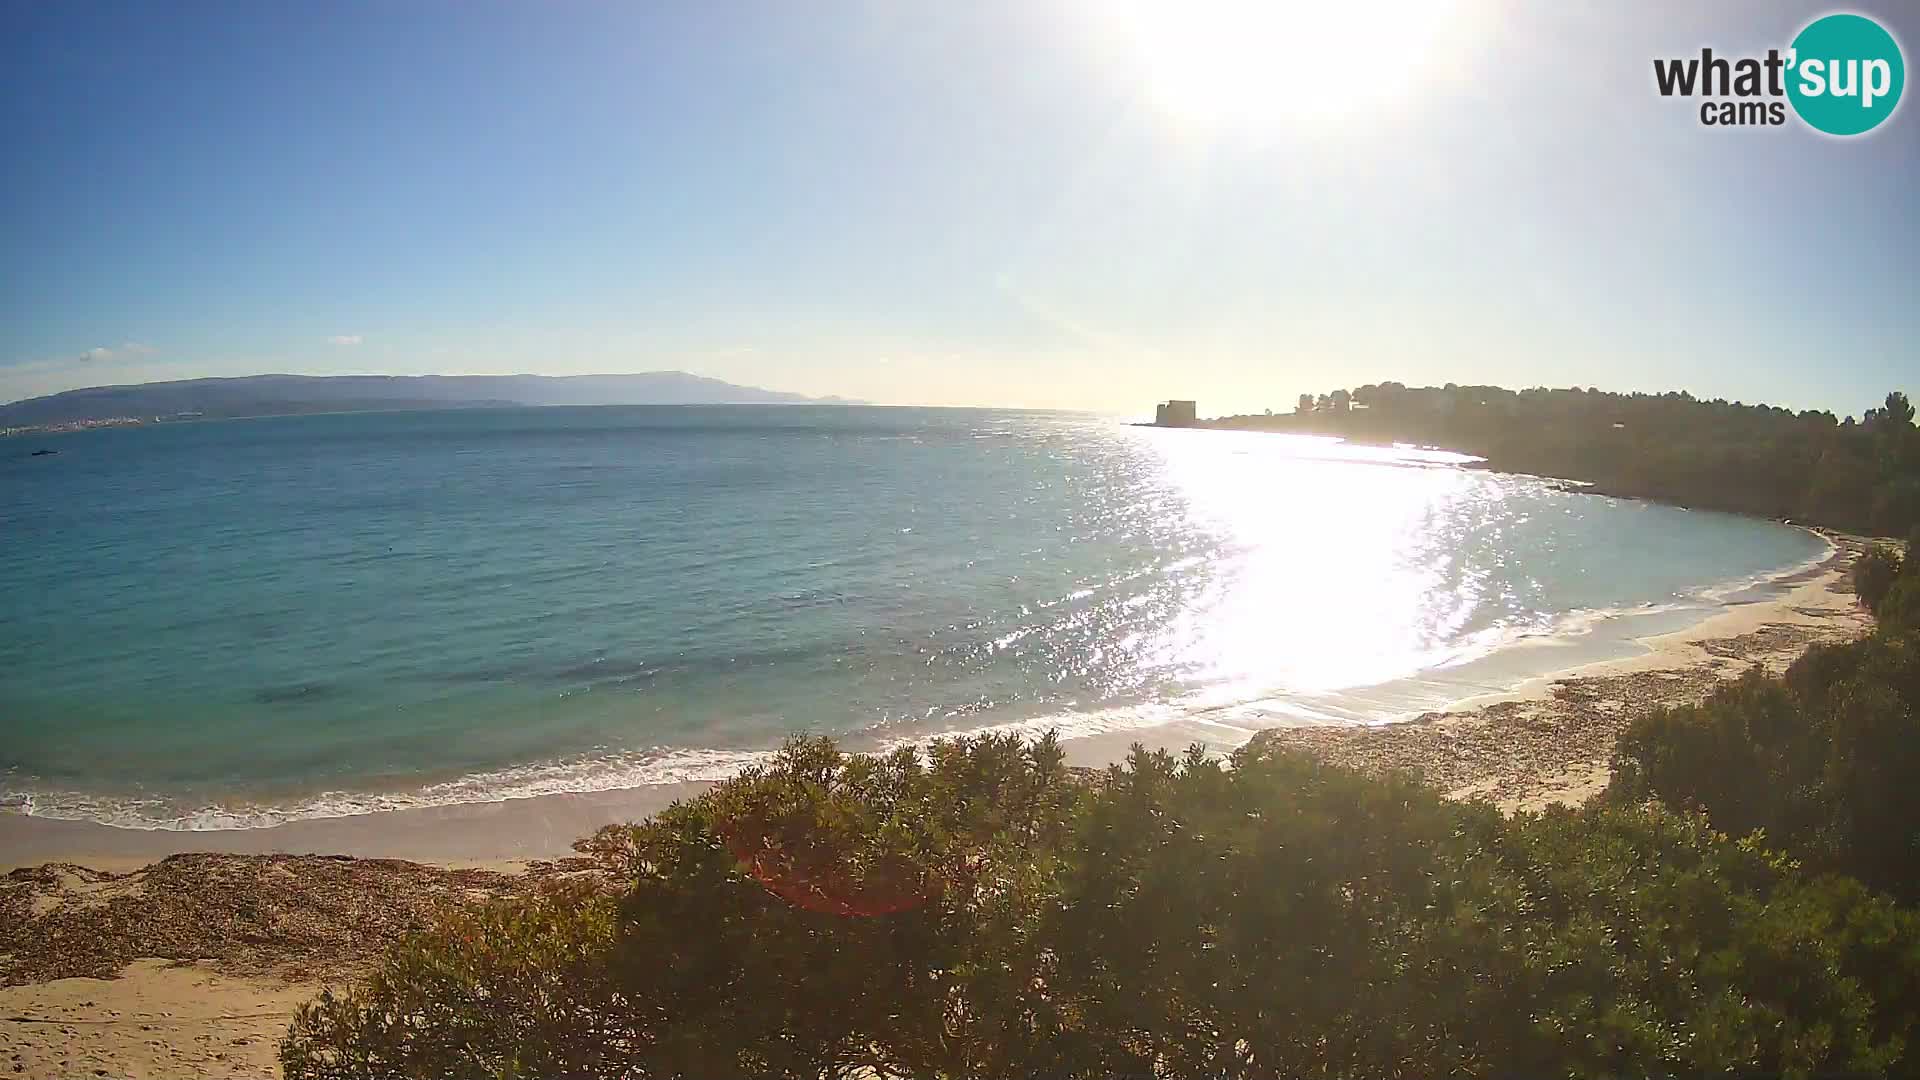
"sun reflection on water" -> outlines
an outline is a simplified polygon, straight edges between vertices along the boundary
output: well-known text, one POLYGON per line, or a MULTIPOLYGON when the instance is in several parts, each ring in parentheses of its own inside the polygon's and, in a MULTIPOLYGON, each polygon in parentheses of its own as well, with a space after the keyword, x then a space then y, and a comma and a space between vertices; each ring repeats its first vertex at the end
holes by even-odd
POLYGON ((1477 524, 1490 524, 1488 510, 1506 496, 1500 477, 1453 467, 1468 458, 1429 452, 1347 446, 1323 440, 1246 433, 1143 431, 1188 526, 1213 539, 1218 556, 1193 572, 1206 574, 1202 597, 1175 621, 1167 656, 1222 700, 1241 699, 1264 690, 1322 691, 1382 683, 1477 653, 1476 639, 1499 629, 1485 606, 1483 570, 1465 565, 1458 555, 1477 524))

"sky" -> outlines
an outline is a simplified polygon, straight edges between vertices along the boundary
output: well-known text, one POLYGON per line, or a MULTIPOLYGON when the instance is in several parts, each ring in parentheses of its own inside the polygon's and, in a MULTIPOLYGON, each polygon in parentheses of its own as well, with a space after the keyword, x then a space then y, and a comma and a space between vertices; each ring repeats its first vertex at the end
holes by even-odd
MULTIPOLYGON (((903 403, 1071 408, 1139 414, 1167 396, 1199 398, 1203 414, 1289 408, 1299 393, 1386 380, 1669 390, 1857 414, 1899 385, 1920 393, 1920 106, 1909 101, 1873 134, 1838 140, 1800 126, 1704 128, 1695 103, 1656 94, 1653 59, 1782 47, 1827 5, 1727 0, 1338 0, 980 0, 937 2, 222 2, 84 3, 0 4, 0 402, 89 385, 259 373, 580 373, 677 369, 774 389, 903 403)), ((1915 58, 1920 8, 1887 0, 1848 8, 1880 19, 1915 58)))

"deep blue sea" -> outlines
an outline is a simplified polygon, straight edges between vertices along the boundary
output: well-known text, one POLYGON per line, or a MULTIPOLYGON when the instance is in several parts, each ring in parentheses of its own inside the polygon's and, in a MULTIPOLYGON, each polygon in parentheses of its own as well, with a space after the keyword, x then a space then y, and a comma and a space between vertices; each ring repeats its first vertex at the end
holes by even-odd
POLYGON ((1771 523, 1569 493, 1545 481, 1462 468, 1457 457, 1272 435, 1140 428, 1093 416, 1022 411, 792 406, 559 408, 336 415, 152 426, 0 441, 0 800, 17 810, 136 826, 211 827, 727 775, 797 731, 833 734, 860 748, 990 727, 1106 732, 1203 713, 1250 723, 1389 721, 1487 688, 1491 661, 1540 641, 1600 639, 1619 616, 1695 619, 1740 589, 1824 554, 1818 537, 1771 523))

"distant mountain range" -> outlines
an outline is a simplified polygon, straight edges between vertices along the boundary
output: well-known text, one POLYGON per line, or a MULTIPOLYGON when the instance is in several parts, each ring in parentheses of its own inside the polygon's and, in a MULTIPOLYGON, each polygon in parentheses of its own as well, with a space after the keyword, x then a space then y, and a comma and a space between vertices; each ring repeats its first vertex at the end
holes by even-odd
POLYGON ((231 378, 215 378, 77 389, 0 406, 0 427, 43 426, 128 417, 146 420, 191 415, 212 418, 329 412, 566 405, 851 403, 848 399, 812 397, 733 384, 680 371, 661 371, 633 374, 565 376, 306 376, 273 374, 231 378))

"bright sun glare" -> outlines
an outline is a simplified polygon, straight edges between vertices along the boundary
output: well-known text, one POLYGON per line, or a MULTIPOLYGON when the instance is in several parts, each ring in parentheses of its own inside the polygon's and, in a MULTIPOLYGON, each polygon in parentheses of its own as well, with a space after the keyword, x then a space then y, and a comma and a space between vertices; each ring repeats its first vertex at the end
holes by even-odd
POLYGON ((1205 133, 1259 134, 1275 130, 1324 128, 1360 122, 1371 112, 1404 105, 1444 63, 1472 29, 1465 0, 1330 0, 1118 0, 1103 8, 1141 65, 1145 94, 1152 105, 1182 127, 1205 133))

